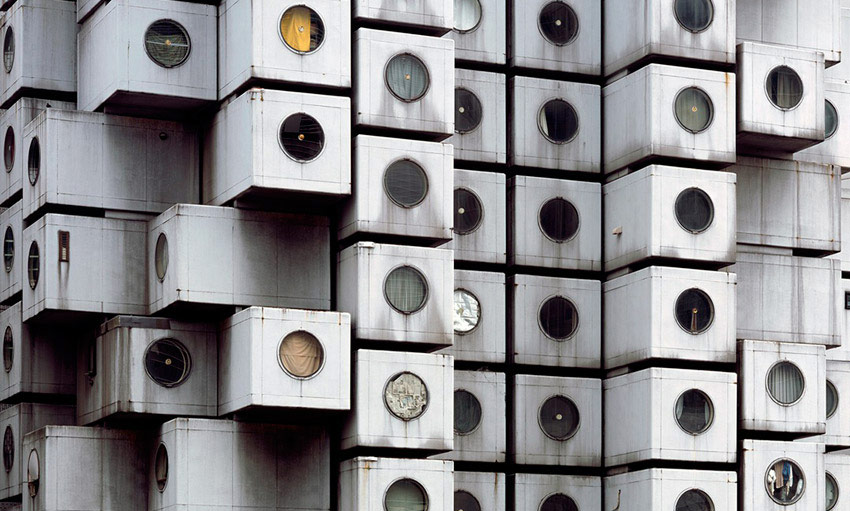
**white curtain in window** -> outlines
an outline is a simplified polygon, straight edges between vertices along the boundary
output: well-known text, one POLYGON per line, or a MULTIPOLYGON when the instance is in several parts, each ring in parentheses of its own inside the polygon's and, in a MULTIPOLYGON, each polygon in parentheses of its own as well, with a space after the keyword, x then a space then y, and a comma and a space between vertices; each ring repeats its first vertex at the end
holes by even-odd
POLYGON ((423 65, 417 58, 410 55, 401 55, 393 58, 390 62, 387 68, 386 75, 387 82, 392 91, 401 98, 407 100, 413 100, 419 98, 424 92, 427 86, 427 73, 423 65))
POLYGON ((802 394, 804 387, 804 382, 802 374, 796 366, 786 361, 775 366, 770 372, 768 376, 768 388, 773 397, 782 404, 789 404, 797 401, 802 394))
POLYGON ((417 271, 408 267, 401 267, 393 271, 387 278, 385 285, 385 292, 388 299, 394 307, 403 312, 412 312, 418 310, 425 301, 426 287, 423 279, 417 271))
POLYGON ((712 16, 711 4, 705 0, 678 0, 676 4, 676 10, 679 18, 688 28, 697 29, 703 29, 708 23, 712 16))
POLYGON ((783 66, 771 71, 769 83, 771 97, 776 105, 782 108, 792 108, 797 105, 802 97, 803 91, 803 85, 798 75, 790 68, 783 66))
POLYGON ((388 490, 385 497, 385 505, 387 511, 425 511, 426 505, 426 499, 420 486, 416 483, 410 480, 403 479, 398 481, 391 486, 388 490))
POLYGON ((481 15, 481 7, 478 0, 454 0, 454 26, 457 30, 466 31, 473 29, 479 22, 481 15))

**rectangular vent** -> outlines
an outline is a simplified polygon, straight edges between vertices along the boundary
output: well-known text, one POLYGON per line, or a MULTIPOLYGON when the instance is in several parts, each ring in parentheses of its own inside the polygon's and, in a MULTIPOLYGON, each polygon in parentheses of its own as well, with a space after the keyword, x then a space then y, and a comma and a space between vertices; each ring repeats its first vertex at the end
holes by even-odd
POLYGON ((59 262, 69 262, 70 258, 69 250, 70 240, 70 233, 67 231, 62 231, 58 231, 59 253, 59 262))

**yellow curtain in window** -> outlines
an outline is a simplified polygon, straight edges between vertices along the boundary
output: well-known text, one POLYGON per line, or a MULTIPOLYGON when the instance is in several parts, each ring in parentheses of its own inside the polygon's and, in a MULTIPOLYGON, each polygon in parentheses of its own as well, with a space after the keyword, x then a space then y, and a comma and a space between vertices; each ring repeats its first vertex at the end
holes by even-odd
POLYGON ((286 11, 281 21, 281 33, 287 44, 297 51, 308 52, 311 48, 311 18, 309 9, 302 7, 295 7, 286 11))

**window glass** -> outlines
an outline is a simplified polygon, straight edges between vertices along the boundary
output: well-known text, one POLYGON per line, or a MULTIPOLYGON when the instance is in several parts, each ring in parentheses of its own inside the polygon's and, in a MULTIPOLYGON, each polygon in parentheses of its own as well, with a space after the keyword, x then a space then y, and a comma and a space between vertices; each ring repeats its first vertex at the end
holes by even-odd
POLYGON ((563 494, 554 494, 549 496, 545 499, 540 507, 540 511, 579 511, 578 507, 572 498, 563 494))
POLYGON ((767 377, 767 387, 770 395, 777 403, 785 405, 790 405, 796 403, 802 396, 805 386, 805 381, 802 373, 796 365, 788 361, 784 361, 774 365, 770 370, 767 377))
POLYGON ((15 157, 15 143, 14 130, 12 126, 9 126, 6 131, 4 142, 4 164, 7 173, 11 171, 14 165, 15 157))
POLYGON ((563 340, 567 339, 573 335, 577 329, 578 323, 578 314, 577 309, 571 301, 561 296, 555 296, 546 300, 541 307, 539 313, 539 321, 540 327, 546 335, 556 340, 563 340))
POLYGON ((556 440, 564 440, 568 439, 574 435, 578 429, 579 425, 579 411, 575 404, 568 398, 564 396, 553 396, 546 400, 541 407, 539 413, 539 425, 546 435, 556 440))
POLYGON ((7 373, 11 371, 13 364, 14 346, 12 329, 8 325, 4 332, 3 351, 4 368, 7 373))
POLYGON ((3 461, 6 472, 10 472, 12 468, 14 460, 14 453, 15 449, 13 432, 11 426, 7 426, 4 434, 3 457, 3 461))
POLYGON ((160 66, 167 68, 172 68, 183 64, 188 57, 191 49, 190 39, 185 29, 178 23, 172 20, 163 19, 153 22, 145 33, 145 49, 149 57, 160 66))
POLYGON ((279 349, 279 360, 284 370, 292 376, 299 378, 308 378, 318 373, 322 366, 324 359, 324 350, 319 340, 311 333, 304 331, 296 331, 285 336, 281 342, 279 349))
POLYGON ((425 491, 419 483, 410 479, 400 479, 391 484, 387 490, 385 495, 384 502, 385 511, 426 511, 427 507, 427 499, 425 491))
POLYGON ((538 127, 542 135, 549 141, 557 144, 561 144, 569 142, 576 136, 579 126, 577 113, 571 104, 561 99, 553 99, 544 104, 538 114, 538 127))
POLYGON ((779 459, 770 465, 765 476, 765 484, 767 492, 773 500, 781 505, 789 505, 798 501, 802 496, 805 490, 805 477, 801 469, 795 462, 788 459, 779 459))
POLYGON ((481 511, 481 506, 477 499, 471 493, 461 490, 457 490, 454 494, 454 511, 481 511))
POLYGON ((402 372, 390 379, 385 389, 385 404, 393 415, 405 421, 416 419, 424 413, 428 403, 428 392, 424 381, 416 375, 408 372, 402 372))
POLYGON ((457 434, 462 435, 468 434, 475 430, 481 421, 482 411, 480 402, 473 394, 465 390, 456 390, 454 393, 454 429, 457 434))
POLYGON ((675 115, 680 125, 686 130, 693 133, 699 133, 707 129, 711 123, 713 118, 713 105, 711 100, 705 92, 698 88, 694 87, 689 87, 679 92, 675 100, 675 115))
POLYGON ((696 33, 703 31, 709 27, 713 19, 713 6, 711 0, 675 0, 674 7, 675 16, 679 24, 688 31, 696 33))
POLYGON ((4 39, 4 49, 3 62, 5 71, 9 74, 12 70, 15 58, 15 44, 14 33, 11 26, 7 28, 4 39))
POLYGON ((155 478, 158 490, 161 492, 165 489, 167 483, 169 466, 167 449, 164 444, 160 443, 156 452, 155 461, 155 478))
POLYGON ((34 240, 30 247, 28 257, 27 268, 29 284, 32 289, 35 289, 39 279, 39 249, 37 244, 34 240))
POLYGON ((698 188, 688 188, 679 194, 675 202, 675 215, 681 227, 690 232, 695 233, 706 231, 713 221, 713 203, 707 193, 698 188))
POLYGON ((690 489, 682 494, 677 501, 675 511, 713 511, 713 503, 709 496, 701 490, 695 489, 690 489))
POLYGON ((285 44, 291 49, 300 53, 308 53, 317 50, 324 40, 325 30, 323 22, 317 13, 312 9, 303 5, 291 7, 284 12, 280 22, 280 34, 285 44))
POLYGON ((480 318, 480 303, 476 296, 470 292, 464 289, 456 289, 454 292, 454 332, 457 334, 465 334, 475 329, 478 325, 480 318))
POLYGON ((838 125, 838 114, 836 109, 832 103, 827 99, 825 102, 825 139, 831 138, 835 133, 837 129, 838 125))
POLYGON ((677 400, 675 408, 675 415, 677 422, 687 433, 698 434, 705 432, 710 427, 713 420, 713 407, 710 399, 701 391, 695 389, 691 389, 681 394, 677 400))
POLYGON ((410 54, 400 54, 391 58, 386 67, 385 77, 387 85, 391 92, 399 99, 406 102, 412 102, 421 99, 428 90, 430 80, 426 65, 417 57, 410 54))
POLYGON ((827 472, 825 475, 826 487, 825 491, 826 497, 826 511, 829 511, 833 509, 837 503, 839 495, 839 490, 837 482, 831 474, 827 472))
POLYGON ((166 235, 164 233, 160 233, 157 239, 155 250, 155 268, 158 279, 162 281, 166 274, 169 262, 168 249, 168 243, 166 235))
POLYGON ((556 1, 546 4, 540 12, 538 21, 540 30, 546 40, 553 44, 561 46, 571 43, 578 34, 579 26, 578 18, 574 10, 568 5, 561 1, 556 1))
POLYGON ((149 377, 159 385, 170 388, 178 385, 188 378, 191 368, 191 361, 188 350, 176 340, 167 338, 155 341, 148 346, 144 358, 145 368, 149 377))
POLYGON ((455 208, 454 217, 454 233, 462 235, 469 234, 477 230, 481 223, 483 215, 483 207, 478 197, 470 190, 463 188, 459 188, 454 191, 454 204, 455 208))
POLYGON ((321 152, 324 146, 325 138, 322 127, 316 119, 304 113, 297 113, 287 117, 281 125, 279 134, 281 146, 286 154, 295 160, 301 162, 307 162, 315 159, 321 152))
POLYGON ((831 418, 837 410, 838 405, 839 401, 838 391, 834 385, 831 381, 827 380, 826 384, 826 388, 827 392, 826 397, 827 412, 826 414, 827 418, 831 418))
POLYGON ((39 176, 41 159, 40 156, 40 145, 37 138, 33 138, 30 144, 28 155, 28 178, 31 185, 35 185, 39 176))
POLYGON ((482 119, 483 109, 479 98, 472 92, 464 88, 455 88, 455 132, 462 134, 467 133, 476 129, 480 124, 482 119))
POLYGON ((714 318, 713 304, 708 295, 700 289, 693 288, 684 291, 680 294, 676 302, 675 307, 676 319, 681 328, 692 334, 698 334, 707 330, 710 326, 714 318))
POLYGON ((384 286, 385 295, 390 305, 398 311, 404 313, 413 313, 418 311, 425 305, 427 298, 427 286, 425 278, 419 271, 409 266, 402 266, 392 270, 386 279, 384 286))
POLYGON ((4 235, 4 241, 3 245, 4 251, 4 268, 7 273, 11 272, 14 260, 14 235, 11 227, 8 225, 4 235))
POLYGON ((803 93, 803 83, 799 76, 794 70, 787 66, 778 66, 768 74, 766 84, 767 93, 770 100, 776 107, 787 110, 795 107, 800 103, 803 93))
POLYGON ((425 172, 420 165, 410 160, 404 159, 393 162, 386 170, 384 174, 384 186, 385 192, 394 203, 402 207, 409 208, 416 206, 424 200, 428 192, 428 180, 425 172))
POLYGON ((34 497, 37 495, 39 487, 40 470, 39 457, 37 452, 34 448, 29 455, 27 465, 27 475, 28 491, 30 496, 34 497))
POLYGON ((474 31, 478 26, 481 20, 482 12, 482 7, 479 0, 454 0, 454 30, 458 32, 465 33, 474 31))
POLYGON ((546 202, 542 207, 539 213, 539 224, 541 229, 545 235, 554 241, 559 242, 563 242, 568 241, 575 236, 579 228, 579 215, 577 210, 573 204, 562 198, 555 198, 546 202))

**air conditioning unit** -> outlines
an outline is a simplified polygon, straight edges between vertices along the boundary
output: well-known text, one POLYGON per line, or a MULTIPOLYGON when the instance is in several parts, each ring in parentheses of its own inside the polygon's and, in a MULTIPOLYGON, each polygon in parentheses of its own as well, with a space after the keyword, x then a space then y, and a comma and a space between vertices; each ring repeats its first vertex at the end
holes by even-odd
POLYGON ((584 467, 600 467, 602 462, 602 406, 602 381, 597 379, 523 375, 516 375, 515 381, 513 414, 513 439, 508 440, 515 445, 514 462, 521 465, 554 465, 584 467))
POLYGON ((733 471, 718 471, 688 470, 668 468, 652 468, 609 476, 604 479, 605 502, 613 510, 619 503, 622 509, 669 509, 703 511, 737 511, 737 486, 738 474, 733 471))
POLYGON ((602 302, 602 287, 600 281, 534 276, 517 274, 508 277, 508 351, 514 364, 590 368, 598 369, 600 365, 602 302))
POLYGON ((816 510, 824 509, 826 498, 825 485, 824 445, 818 443, 743 440, 739 472, 740 486, 740 504, 738 509, 742 511, 753 511, 783 509, 816 510))
POLYGON ((693 261, 708 265, 724 266, 735 261, 736 251, 736 176, 732 173, 653 165, 618 179, 603 186, 605 271, 612 271, 644 261, 656 259, 675 259, 693 261))
POLYGON ((339 486, 338 507, 339 511, 373 511, 379 509, 421 509, 444 510, 452 509, 453 495, 453 462, 442 460, 428 460, 363 457, 357 457, 341 462, 339 469, 339 486))
POLYGON ((519 473, 513 476, 515 483, 512 509, 539 510, 559 509, 564 510, 602 511, 602 482, 601 477, 576 475, 552 475, 519 473))
POLYGON ((603 284, 605 330, 603 340, 605 347, 604 367, 609 369, 633 364, 647 359, 670 359, 728 363, 735 363, 736 316, 736 275, 731 273, 668 267, 653 266, 612 279, 603 284))
POLYGON ((453 335, 452 293, 454 289, 452 250, 403 246, 360 242, 341 251, 338 258, 337 292, 338 310, 351 313, 354 339, 375 341, 387 341, 420 349, 434 349, 452 345, 453 335))
POLYGON ((388 2, 381 0, 352 0, 352 13, 354 21, 366 25, 379 26, 401 30, 421 31, 437 35, 441 35, 451 30, 453 23, 453 0, 415 0, 407 2, 388 2))
POLYGON ((222 323, 219 340, 218 415, 224 415, 256 407, 281 407, 307 409, 350 410, 350 316, 345 313, 257 307, 251 307, 235 314, 222 323))
POLYGON ((513 14, 509 29, 509 33, 512 43, 509 49, 509 65, 513 67, 593 75, 599 75, 602 70, 602 6, 599 1, 589 0, 509 0, 513 14))
POLYGON ((204 203, 216 205, 228 204, 235 199, 268 198, 274 200, 290 194, 349 195, 351 191, 351 158, 350 107, 348 98, 262 89, 252 89, 227 102, 215 116, 207 132, 203 159, 204 203))
POLYGON ((830 450, 845 449, 850 448, 850 395, 846 391, 850 386, 850 362, 846 361, 830 360, 827 355, 826 368, 826 431, 825 435, 813 438, 812 441, 821 442, 827 445, 830 450))
POLYGON ((76 394, 75 367, 75 343, 66 337, 67 333, 59 329, 22 322, 22 306, 20 301, 0 312, 0 326, 3 332, 3 365, 4 371, 0 371, 0 398, 5 402, 19 401, 25 396, 31 396, 49 394, 53 396, 72 396, 76 394))
MULTIPOLYGON (((146 489, 149 510, 233 508, 297 509, 315 511, 330 510, 330 440, 326 430, 314 425, 309 427, 239 422, 227 420, 194 419, 178 418, 162 424, 154 442, 139 459, 146 460, 148 469, 142 488, 146 489)), ((137 495, 136 500, 145 500, 137 495)))
POLYGON ((27 479, 26 470, 28 453, 23 450, 24 436, 48 425, 69 425, 74 424, 74 406, 22 403, 16 405, 12 405, 0 412, 0 426, 3 432, 3 465, 6 470, 0 470, 0 498, 5 499, 27 495, 27 479))
POLYGON ((506 35, 507 31, 506 18, 506 0, 462 0, 455 3, 454 10, 454 30, 445 36, 455 41, 455 60, 489 64, 504 65, 506 61, 506 35))
POLYGON ((351 4, 350 0, 311 0, 309 5, 297 0, 227 0, 218 7, 218 63, 219 99, 225 98, 251 81, 258 80, 323 87, 346 88, 351 87, 351 4))
POLYGON ((179 110, 196 110, 218 99, 217 78, 217 6, 173 0, 112 0, 98 7, 80 26, 77 39, 78 87, 77 103, 80 110, 92 111, 102 109, 118 113, 150 114, 152 109, 179 110))
MULTIPOLYGON (((454 42, 449 39, 360 28, 354 32, 353 49, 353 101, 354 123, 359 128, 377 130, 392 129, 419 133, 435 139, 443 139, 451 135, 454 129, 454 42)), ((422 0, 402 4, 394 2, 393 6, 424 5, 422 0)), ((358 17, 357 2, 363 0, 355 0, 354 17, 358 17)))
POLYGON ((844 120, 838 112, 846 112, 850 107, 850 83, 828 79, 824 81, 825 109, 825 128, 824 141, 794 154, 794 159, 798 161, 839 165, 844 169, 850 169, 850 152, 847 148, 850 143, 850 128, 844 125, 844 120))
POLYGON ((495 164, 505 164, 507 159, 506 110, 506 75, 479 71, 456 69, 455 74, 454 111, 454 127, 455 133, 447 142, 454 144, 456 160, 471 161, 495 164))
POLYGON ((354 139, 354 188, 352 196, 343 205, 338 232, 339 239, 388 236, 409 236, 423 239, 427 244, 439 245, 451 238, 452 208, 450 196, 453 184, 453 150, 450 144, 392 139, 358 134, 354 139))
POLYGON ((466 270, 454 270, 453 317, 454 341, 452 346, 440 352, 451 355, 458 361, 501 364, 506 362, 506 334, 505 323, 506 311, 505 288, 505 275, 501 273, 466 270))
POLYGON ((772 432, 800 436, 809 436, 825 433, 826 411, 826 364, 824 346, 745 340, 738 342, 739 386, 739 425, 743 430, 772 432))
POLYGON ((850 507, 850 498, 847 493, 849 487, 847 481, 850 481, 850 452, 844 451, 829 453, 824 455, 825 475, 825 493, 826 511, 847 511, 850 507))
MULTIPOLYGON (((737 139, 739 152, 743 154, 762 154, 772 157, 783 157, 823 141, 825 133, 824 84, 824 55, 816 51, 748 42, 743 42, 737 46, 737 102, 738 106, 737 139)), ((739 18, 738 25, 745 26, 745 22, 739 18)), ((806 4, 805 10, 812 10, 811 5, 806 4)))
POLYGON ((605 17, 604 30, 605 75, 609 76, 618 71, 638 65, 650 58, 685 59, 711 65, 733 65, 735 61, 736 23, 735 0, 708 0, 671 2, 659 0, 617 0, 606 4, 606 8, 617 15, 605 17))
MULTIPOLYGON (((793 256, 789 252, 743 252, 740 244, 737 261, 729 270, 737 274, 737 338, 825 345, 829 347, 841 345, 841 328, 843 319, 839 313, 843 300, 840 279, 840 260, 793 256)), ((749 250, 756 247, 745 247, 749 250)))
POLYGON ((343 450, 359 447, 417 449, 438 453, 452 450, 453 442, 452 420, 453 386, 453 358, 447 355, 367 350, 356 350, 353 359, 354 368, 353 399, 351 410, 343 429, 341 446, 343 450))
POLYGON ((456 370, 454 374, 454 445, 452 451, 434 457, 441 459, 450 459, 455 461, 474 462, 504 463, 506 450, 506 430, 505 426, 506 408, 506 378, 504 373, 481 371, 466 371, 456 370))
POLYGON ((0 33, 3 39, 3 68, 0 72, 0 84, 2 91, 0 102, 4 108, 9 108, 12 103, 20 97, 37 91, 41 94, 47 93, 73 100, 77 85, 76 72, 76 39, 75 4, 61 0, 18 0, 0 18, 0 33))
POLYGON ((147 296, 145 285, 147 274, 146 240, 148 223, 144 220, 74 216, 50 213, 43 216, 24 230, 22 238, 22 277, 24 281, 22 288, 23 322, 34 320, 48 324, 59 322, 91 321, 98 325, 104 314, 119 314, 142 315, 147 314, 147 296))
MULTIPOLYGON (((512 99, 512 107, 509 113, 508 136, 508 159, 511 165, 516 166, 588 173, 599 173, 601 169, 601 89, 598 85, 517 76, 508 80, 508 93, 512 99)), ((565 2, 553 1, 551 5, 559 5, 566 6, 565 2)), ((519 13, 530 12, 527 6, 520 9, 519 13)), ((534 37, 520 37, 520 41, 529 41, 534 37)), ((541 0, 530 0, 534 5, 541 0)))
POLYGON ((502 473, 474 472, 456 471, 454 473, 454 496, 455 508, 461 511, 483 509, 494 511, 506 511, 506 476, 502 473))
POLYGON ((508 264, 513 266, 553 268, 592 271, 602 271, 601 221, 602 211, 602 189, 600 183, 596 183, 523 176, 508 178, 508 264))
POLYGON ((3 233, 3 270, 0 274, 0 301, 5 302, 10 301, 21 292, 23 272, 21 249, 23 225, 22 208, 22 202, 18 201, 0 212, 0 227, 3 233))
MULTIPOLYGON (((608 379, 603 382, 606 421, 605 434, 605 466, 610 467, 662 460, 666 461, 736 463, 737 405, 737 374, 731 373, 665 368, 649 368, 608 379)), ((646 506, 647 509, 656 509, 661 506, 646 506)))
POLYGON ((445 248, 453 249, 455 260, 501 264, 505 264, 507 247, 506 237, 507 227, 506 215, 507 207, 506 176, 500 173, 454 169, 454 216, 453 239, 445 248))
POLYGON ((23 188, 23 217, 29 218, 43 208, 83 207, 157 214, 167 210, 173 203, 198 203, 198 135, 181 123, 160 121, 50 108, 38 115, 24 130, 22 157, 26 158, 27 180, 23 188))
POLYGON ((737 174, 738 195, 743 199, 737 202, 738 243, 790 248, 818 255, 836 252, 841 249, 841 170, 838 166, 759 158, 743 157, 729 170, 737 174))
POLYGON ((822 52, 828 65, 837 64, 841 59, 841 0, 796 0, 777 2, 759 0, 737 2, 737 39, 807 49, 822 52))
POLYGON ((650 64, 606 86, 602 91, 604 107, 604 172, 608 174, 628 167, 638 168, 649 162, 665 159, 691 161, 702 166, 723 167, 735 162, 736 154, 735 122, 736 118, 735 94, 732 85, 736 79, 733 73, 657 64, 650 64))
POLYGON ((219 207, 178 204, 147 223, 147 277, 150 314, 209 306, 267 306, 327 310, 330 306, 330 265, 329 230, 327 218, 284 214, 219 207))
POLYGON ((116 316, 100 326, 96 337, 79 342, 77 349, 77 424, 88 425, 108 418, 129 419, 154 415, 167 416, 216 416, 217 349, 216 326, 203 323, 189 323, 160 318, 129 316, 116 316))

